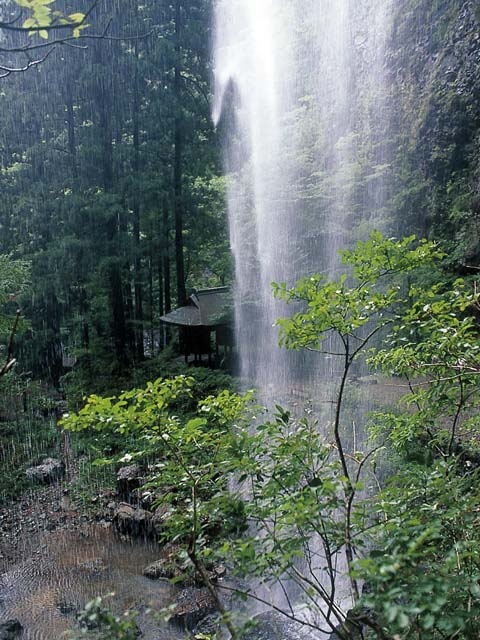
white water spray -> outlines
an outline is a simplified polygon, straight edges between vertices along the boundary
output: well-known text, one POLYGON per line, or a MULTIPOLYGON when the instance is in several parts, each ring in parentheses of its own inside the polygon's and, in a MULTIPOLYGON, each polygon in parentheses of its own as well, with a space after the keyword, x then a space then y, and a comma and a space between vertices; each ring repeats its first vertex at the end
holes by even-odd
POLYGON ((286 311, 272 298, 271 281, 285 281, 292 286, 299 277, 318 271, 333 273, 338 263, 337 252, 376 227, 386 227, 385 188, 389 154, 384 51, 389 29, 390 0, 218 0, 216 7, 215 46, 215 121, 223 124, 226 133, 225 164, 229 179, 228 198, 232 247, 236 263, 236 323, 242 375, 273 400, 280 401, 293 389, 304 389, 327 373, 317 360, 301 354, 292 355, 277 347, 278 333, 273 322, 286 311))

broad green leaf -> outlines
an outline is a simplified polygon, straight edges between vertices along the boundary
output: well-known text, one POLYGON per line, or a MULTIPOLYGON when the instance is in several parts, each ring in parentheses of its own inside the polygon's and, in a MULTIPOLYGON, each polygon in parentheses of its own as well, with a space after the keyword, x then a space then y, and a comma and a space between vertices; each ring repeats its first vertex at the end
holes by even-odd
POLYGON ((68 17, 71 21, 75 23, 79 23, 83 21, 85 17, 85 14, 80 12, 75 12, 77 13, 72 13, 68 15, 68 17))

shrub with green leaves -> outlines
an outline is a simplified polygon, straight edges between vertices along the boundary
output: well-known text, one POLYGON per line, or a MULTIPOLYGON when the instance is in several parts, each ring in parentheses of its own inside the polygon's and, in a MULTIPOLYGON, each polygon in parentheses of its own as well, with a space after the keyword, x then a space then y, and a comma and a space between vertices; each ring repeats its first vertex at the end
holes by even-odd
POLYGON ((3 314, 6 310, 15 312, 19 305, 19 295, 24 292, 30 283, 30 262, 22 260, 16 260, 7 255, 0 255, 0 307, 2 311, 2 315, 0 315, 0 336, 8 335, 11 329, 11 322, 7 321, 3 314))
POLYGON ((79 640, 87 636, 90 640, 135 640, 139 637, 140 632, 135 622, 136 612, 127 612, 120 616, 115 614, 105 606, 102 597, 97 597, 87 603, 84 609, 78 616, 78 621, 79 631, 70 633, 68 637, 72 640, 79 640))
POLYGON ((376 548, 355 562, 354 572, 367 583, 360 603, 370 610, 375 611, 379 622, 394 638, 415 638, 419 640, 439 640, 443 638, 477 638, 480 633, 480 515, 478 507, 480 496, 480 487, 478 471, 460 475, 455 459, 440 459, 429 465, 410 465, 398 471, 397 475, 390 479, 371 505, 376 526, 373 530, 372 542, 376 548))
POLYGON ((236 467, 235 461, 242 448, 242 432, 236 423, 245 421, 246 409, 251 399, 251 394, 241 395, 225 390, 214 396, 209 396, 198 401, 196 415, 181 410, 189 406, 195 391, 195 381, 192 377, 178 376, 172 379, 159 379, 149 383, 143 388, 134 389, 112 397, 89 396, 85 406, 77 413, 64 416, 62 423, 66 429, 77 432, 87 432, 100 456, 94 464, 101 465, 139 462, 149 467, 148 480, 145 487, 153 490, 158 496, 155 506, 169 505, 171 515, 165 522, 165 539, 171 541, 182 540, 192 549, 204 546, 206 541, 243 526, 243 501, 228 492, 228 481, 231 473, 236 467))
MULTIPOLYGON (((478 595, 480 537, 477 531, 478 475, 470 472, 478 459, 478 410, 480 394, 479 333, 474 313, 479 299, 470 283, 459 280, 453 283, 442 282, 442 253, 434 244, 409 238, 401 240, 386 239, 375 231, 367 242, 360 243, 355 250, 341 253, 348 271, 337 281, 329 282, 319 275, 303 279, 291 290, 284 284, 274 286, 276 296, 302 307, 292 317, 279 320, 282 344, 288 348, 313 350, 337 358, 343 365, 336 398, 333 425, 333 443, 341 472, 336 496, 339 503, 335 513, 318 503, 323 527, 331 518, 344 533, 331 546, 332 551, 344 548, 351 587, 353 610, 337 634, 346 638, 356 638, 363 627, 372 637, 403 639, 471 638, 480 636, 478 595), (348 449, 346 395, 353 363, 365 355, 371 366, 378 368, 405 391, 400 405, 390 412, 387 407, 372 417, 372 434, 377 441, 364 453, 348 449), (375 461, 379 450, 395 455, 398 467, 374 498, 359 493, 368 461, 375 461), (359 587, 363 581, 367 586, 362 596, 359 587), (434 272, 441 281, 431 284, 434 272)), ((330 583, 342 584, 341 571, 332 579, 326 571, 319 590, 314 571, 303 577, 304 585, 315 584, 311 591, 321 591, 330 583)), ((312 558, 312 538, 308 538, 306 558, 312 558)), ((305 518, 301 508, 295 526, 305 518)), ((309 508, 310 519, 315 515, 314 508, 309 508)))
MULTIPOLYGON (((85 408, 65 420, 66 427, 76 430, 88 429, 123 440, 123 448, 113 457, 155 461, 152 487, 171 487, 164 497, 174 509, 165 536, 183 543, 188 556, 203 576, 209 561, 222 559, 237 575, 251 577, 284 595, 272 608, 303 624, 336 635, 342 640, 355 640, 360 637, 388 640, 467 640, 480 637, 478 479, 479 454, 477 435, 480 374, 478 329, 472 311, 478 300, 465 282, 426 284, 425 272, 440 272, 442 253, 434 244, 423 241, 386 239, 376 232, 368 240, 342 255, 347 273, 334 283, 315 275, 302 280, 296 287, 275 286, 276 295, 298 306, 292 317, 279 320, 282 344, 288 348, 316 350, 320 354, 337 357, 342 366, 335 399, 332 425, 327 429, 311 415, 295 417, 279 406, 272 418, 254 419, 249 407, 250 398, 226 391, 200 401, 194 414, 183 415, 177 410, 189 404, 194 382, 186 377, 157 381, 114 398, 90 397, 85 408), (371 365, 377 367, 405 392, 402 403, 391 411, 388 407, 372 416, 372 441, 363 452, 350 448, 346 394, 356 359, 368 356, 371 365), (381 452, 391 458, 388 480, 378 472, 382 466, 381 452), (376 492, 367 489, 376 483, 376 492)), ((266 602, 260 590, 228 586, 239 595, 266 602)), ((220 611, 234 639, 239 637, 225 611, 220 611)))

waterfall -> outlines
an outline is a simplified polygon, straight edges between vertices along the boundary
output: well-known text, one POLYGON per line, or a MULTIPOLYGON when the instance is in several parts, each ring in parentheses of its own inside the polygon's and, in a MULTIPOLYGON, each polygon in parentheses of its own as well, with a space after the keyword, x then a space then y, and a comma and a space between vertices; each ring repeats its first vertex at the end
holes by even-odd
POLYGON ((258 387, 268 399, 279 401, 294 388, 307 388, 320 376, 333 373, 318 363, 318 359, 302 354, 291 354, 278 348, 278 333, 273 322, 286 311, 273 297, 270 283, 283 281, 292 286, 299 277, 318 271, 333 275, 338 267, 337 250, 348 246, 374 228, 388 227, 387 201, 389 161, 388 119, 388 85, 385 72, 385 45, 388 38, 391 0, 216 0, 214 49, 215 83, 214 121, 223 129, 225 168, 229 177, 228 192, 231 244, 235 259, 236 326, 242 376, 258 387))

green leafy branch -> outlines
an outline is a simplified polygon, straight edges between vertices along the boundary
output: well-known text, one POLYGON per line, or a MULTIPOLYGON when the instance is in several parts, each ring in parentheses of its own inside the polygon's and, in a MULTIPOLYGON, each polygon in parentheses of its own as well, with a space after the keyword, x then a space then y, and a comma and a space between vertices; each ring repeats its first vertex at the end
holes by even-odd
POLYGON ((66 15, 59 11, 54 10, 50 7, 56 0, 15 0, 16 4, 30 13, 20 26, 10 22, 0 22, 0 29, 5 29, 13 31, 22 31, 26 32, 30 35, 38 34, 42 39, 48 39, 50 31, 57 31, 63 29, 71 30, 73 38, 78 38, 83 30, 90 26, 87 22, 88 17, 93 11, 98 4, 99 0, 94 0, 86 13, 80 12, 74 12, 66 15))

